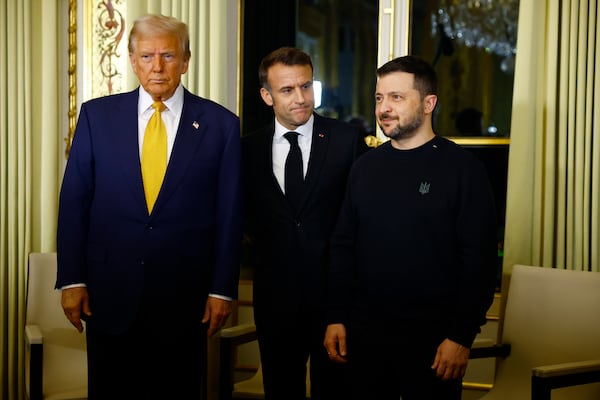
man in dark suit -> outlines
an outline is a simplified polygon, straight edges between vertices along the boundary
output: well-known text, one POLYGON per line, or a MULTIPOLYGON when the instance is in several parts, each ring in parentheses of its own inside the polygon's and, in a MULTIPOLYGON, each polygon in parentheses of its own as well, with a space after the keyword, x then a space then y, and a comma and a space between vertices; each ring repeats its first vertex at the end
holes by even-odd
POLYGON ((57 236, 58 268, 57 288, 61 289, 64 314, 79 331, 83 330, 82 319, 87 321, 89 399, 146 398, 200 398, 207 338, 224 325, 231 310, 231 302, 237 295, 242 218, 241 147, 239 119, 224 107, 190 93, 181 85, 181 75, 187 71, 190 55, 187 26, 171 17, 148 15, 137 20, 129 35, 130 62, 142 86, 132 92, 95 99, 83 104, 61 188, 57 236), (160 146, 150 148, 153 139, 160 146), (163 172, 153 170, 162 165, 163 172))
POLYGON ((261 130, 243 137, 245 212, 245 231, 249 245, 249 262, 254 271, 254 312, 263 371, 265 395, 267 399, 305 399, 306 364, 309 357, 312 399, 331 399, 338 395, 343 367, 330 362, 322 344, 325 327, 323 308, 328 266, 328 244, 344 193, 347 175, 353 162, 367 147, 355 126, 314 114, 313 69, 310 57, 298 49, 285 47, 275 50, 263 59, 259 68, 260 93, 264 102, 273 108, 275 118, 273 122, 261 130), (294 185, 289 185, 293 179, 289 169, 296 160, 300 176, 294 185), (300 149, 294 156, 294 147, 300 149))

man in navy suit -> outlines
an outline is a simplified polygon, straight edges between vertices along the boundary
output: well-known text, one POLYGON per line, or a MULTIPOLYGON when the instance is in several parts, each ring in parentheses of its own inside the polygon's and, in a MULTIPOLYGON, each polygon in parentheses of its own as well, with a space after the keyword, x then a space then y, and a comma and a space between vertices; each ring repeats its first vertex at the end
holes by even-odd
POLYGON ((310 355, 311 399, 332 399, 339 395, 342 384, 343 367, 329 361, 322 343, 326 326, 323 309, 327 273, 329 261, 328 248, 330 237, 343 198, 347 175, 353 162, 367 147, 355 126, 314 114, 313 71, 311 59, 306 53, 294 48, 284 47, 274 51, 263 59, 259 68, 260 93, 264 102, 274 110, 274 122, 254 133, 243 137, 245 212, 245 231, 249 247, 248 261, 254 272, 254 312, 261 358, 266 399, 280 399, 291 400, 305 398, 306 363, 310 355), (288 131, 296 137, 301 155, 301 176, 297 195, 291 196, 287 188, 286 164, 292 145, 288 138, 288 131))
POLYGON ((231 311, 231 302, 237 295, 242 218, 241 149, 239 119, 224 107, 190 93, 181 85, 181 75, 187 71, 191 53, 187 26, 171 17, 148 15, 137 20, 129 35, 130 62, 142 86, 131 92, 96 99, 83 103, 61 189, 57 236, 58 270, 57 288, 62 289, 62 304, 66 317, 81 332, 86 321, 90 399, 144 398, 200 398, 206 351, 206 338, 222 327, 231 311), (146 179, 142 180, 143 148, 146 126, 154 113, 153 102, 162 102, 164 109, 159 115, 166 131, 166 171, 153 206, 145 200, 146 179))

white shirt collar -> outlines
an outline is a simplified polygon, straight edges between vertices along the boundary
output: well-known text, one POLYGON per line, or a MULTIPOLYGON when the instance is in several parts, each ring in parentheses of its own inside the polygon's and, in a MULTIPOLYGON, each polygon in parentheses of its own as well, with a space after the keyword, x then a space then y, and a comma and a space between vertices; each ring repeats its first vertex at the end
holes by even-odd
MULTIPOLYGON (((169 110, 178 116, 180 114, 183 107, 184 92, 183 87, 181 82, 180 82, 173 95, 168 99, 163 102, 167 108, 169 110)), ((139 88, 138 113, 142 114, 152 107, 154 101, 149 93, 140 85, 139 88)))
MULTIPOLYGON (((293 131, 298 133, 301 137, 310 139, 312 136, 314 121, 314 115, 311 115, 309 119, 305 124, 300 126, 293 130, 293 131)), ((290 130, 281 125, 275 116, 275 125, 274 140, 277 141, 283 140, 288 141, 282 136, 286 133, 290 131, 290 130)))

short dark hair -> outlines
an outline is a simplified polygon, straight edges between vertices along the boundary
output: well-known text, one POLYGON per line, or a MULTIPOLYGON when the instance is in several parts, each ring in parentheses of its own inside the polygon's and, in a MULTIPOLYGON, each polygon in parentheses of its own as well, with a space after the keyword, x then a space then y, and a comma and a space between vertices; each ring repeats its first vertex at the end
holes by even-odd
POLYGON ((308 54, 297 48, 291 47, 281 47, 273 51, 263 58, 259 66, 258 73, 259 82, 260 86, 268 90, 270 90, 267 78, 268 78, 268 72, 269 68, 276 64, 280 63, 289 66, 298 65, 302 66, 306 65, 310 66, 312 72, 313 70, 313 65, 310 57, 308 54))
POLYGON ((422 98, 425 96, 430 94, 437 95, 437 83, 438 85, 437 75, 433 67, 427 62, 417 56, 407 55, 389 61, 377 69, 376 74, 378 78, 394 72, 404 72, 414 74, 414 88, 420 92, 422 98))

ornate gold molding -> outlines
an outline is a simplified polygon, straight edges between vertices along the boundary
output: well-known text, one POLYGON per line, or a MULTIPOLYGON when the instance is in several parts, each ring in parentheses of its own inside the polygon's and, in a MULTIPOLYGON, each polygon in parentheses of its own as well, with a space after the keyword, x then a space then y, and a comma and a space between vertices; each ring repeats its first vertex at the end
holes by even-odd
POLYGON ((90 76, 92 81, 91 90, 91 97, 104 96, 121 92, 123 84, 123 72, 127 65, 123 62, 128 58, 123 56, 127 54, 126 50, 123 46, 125 34, 124 2, 120 0, 90 1, 89 31, 85 33, 91 36, 92 42, 88 50, 91 65, 90 76))
POLYGON ((69 16, 68 39, 69 44, 68 49, 68 82, 69 86, 68 105, 68 133, 65 139, 66 144, 65 157, 68 158, 76 125, 77 111, 77 0, 69 0, 69 16))
POLYGON ((68 55, 68 83, 69 87, 68 112, 68 133, 65 139, 66 144, 65 155, 68 158, 77 122, 78 104, 78 91, 81 90, 80 97, 84 101, 90 98, 121 92, 123 69, 123 60, 127 57, 121 57, 122 40, 125 34, 125 19, 123 15, 124 2, 120 0, 79 0, 79 7, 82 7, 82 21, 78 27, 78 0, 69 0, 68 55), (78 69, 82 76, 82 88, 78 88, 78 69), (82 28, 81 42, 78 47, 78 32, 82 28), (77 66, 78 53, 82 54, 80 58, 82 65, 77 66))

